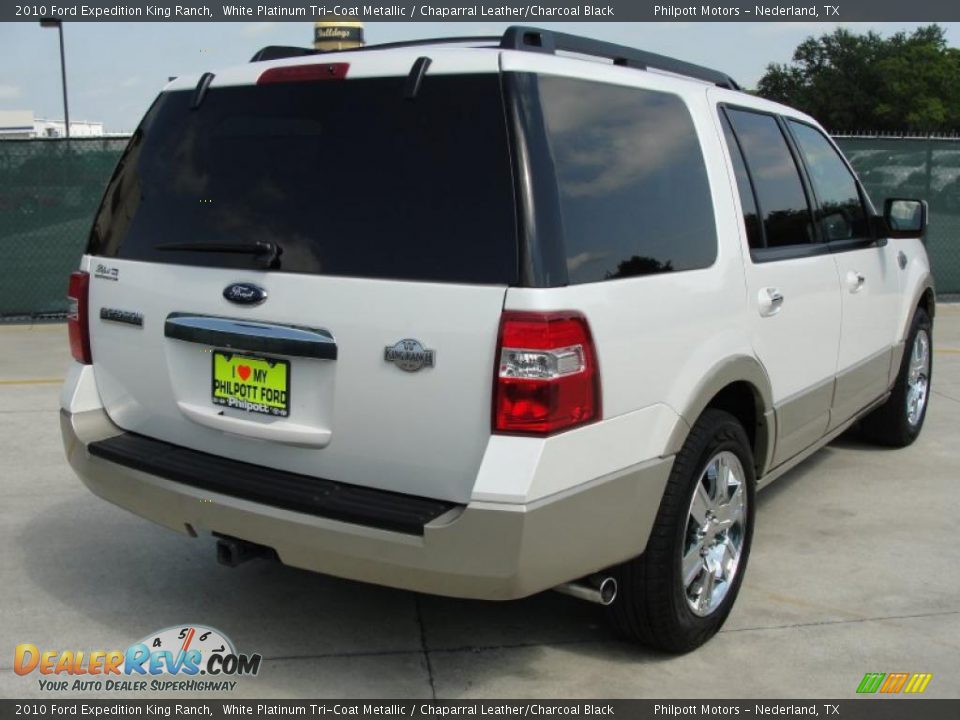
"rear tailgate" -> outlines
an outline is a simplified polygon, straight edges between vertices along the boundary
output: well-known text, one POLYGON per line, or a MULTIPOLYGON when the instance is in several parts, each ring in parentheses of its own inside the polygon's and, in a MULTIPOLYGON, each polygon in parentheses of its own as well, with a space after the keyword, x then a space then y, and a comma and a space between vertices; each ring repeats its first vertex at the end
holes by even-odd
POLYGON ((467 502, 490 432, 491 392, 497 331, 506 288, 517 280, 516 218, 504 116, 497 73, 431 73, 414 100, 404 98, 405 77, 373 78, 212 87, 196 110, 192 89, 164 93, 143 122, 108 189, 84 263, 91 275, 90 310, 94 370, 106 411, 120 427, 156 439, 242 461, 337 481, 456 502, 467 502), (278 262, 248 249, 259 243, 282 249, 278 262), (237 283, 249 286, 236 299, 261 302, 232 302, 224 291, 237 283))
POLYGON ((497 332, 504 288, 361 280, 112 261, 119 280, 92 279, 90 291, 93 363, 101 397, 111 418, 122 428, 193 449, 303 474, 456 502, 467 502, 490 430, 491 386, 497 332), (218 347, 245 354, 243 341, 231 343, 232 348, 165 337, 166 320, 173 313, 214 316, 326 329, 337 345, 335 361, 250 350, 249 354, 289 361, 289 418, 274 417, 216 405, 212 401, 213 350, 218 347), (435 354, 434 366, 412 373, 385 361, 385 348, 405 338, 415 338, 435 354), (224 286, 239 280, 257 283, 269 292, 268 300, 257 308, 242 309, 222 298, 224 286), (143 327, 99 319, 102 307, 143 313, 143 327))

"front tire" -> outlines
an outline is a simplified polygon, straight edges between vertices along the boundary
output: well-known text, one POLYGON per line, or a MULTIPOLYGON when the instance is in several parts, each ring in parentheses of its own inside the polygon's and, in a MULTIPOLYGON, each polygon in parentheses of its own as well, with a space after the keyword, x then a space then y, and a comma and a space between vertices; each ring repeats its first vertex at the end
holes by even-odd
POLYGON ((918 308, 913 318, 899 372, 890 396, 886 402, 863 419, 861 423, 861 434, 864 439, 882 445, 893 447, 904 447, 913 443, 921 431, 925 417, 931 391, 932 367, 932 321, 924 308, 918 308))
POLYGON ((645 645, 670 652, 685 653, 703 644, 719 630, 730 612, 740 588, 750 550, 754 523, 755 477, 752 452, 745 431, 734 415, 710 408, 701 415, 675 460, 645 552, 613 570, 621 590, 609 611, 612 622, 622 634, 645 645))

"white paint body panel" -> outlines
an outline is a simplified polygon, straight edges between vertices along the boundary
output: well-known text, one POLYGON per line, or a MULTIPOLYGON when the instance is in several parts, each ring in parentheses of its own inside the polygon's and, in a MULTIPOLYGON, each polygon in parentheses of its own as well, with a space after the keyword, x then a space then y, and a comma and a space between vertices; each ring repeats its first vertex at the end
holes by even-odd
MULTIPOLYGON (((468 501, 490 432, 491 392, 495 344, 505 287, 371 280, 168 265, 110 259, 102 262, 119 269, 119 280, 90 279, 90 312, 94 370, 101 399, 112 420, 121 428, 190 448, 288 471, 367 486, 459 502, 468 501), (231 420, 228 433, 201 422, 179 407, 210 407, 211 347, 164 337, 164 320, 174 311, 322 328, 334 335, 340 353, 336 361, 291 358, 291 415, 283 420, 223 408, 231 420), (437 352, 436 367, 409 374, 384 361, 384 347, 411 336, 437 352), (238 306, 222 298, 223 289, 232 282, 253 282, 268 290, 269 300, 257 307, 238 306), (139 311, 145 317, 144 328, 98 320, 101 306, 139 311), (309 431, 331 433, 323 447, 300 447, 297 436, 309 431), (275 442, 285 437, 297 444, 275 442)), ((100 260, 86 258, 85 268, 100 260)))
POLYGON ((526 503, 548 497, 641 463, 638 458, 655 458, 661 455, 676 424, 683 420, 666 404, 655 404, 643 409, 610 418, 541 440, 514 436, 493 435, 490 439, 477 477, 472 496, 473 502, 526 503))
POLYGON ((93 367, 89 365, 84 365, 75 361, 71 361, 64 384, 61 390, 60 407, 74 414, 97 410, 103 407, 96 384, 93 367))
POLYGON ((836 371, 841 329, 841 308, 840 291, 833 256, 826 254, 820 256, 765 263, 747 263, 746 270, 750 303, 750 317, 752 345, 755 353, 765 368, 770 379, 774 402, 779 403, 833 377, 836 371), (778 288, 785 298, 780 311, 774 315, 764 317, 760 312, 761 298, 766 288, 778 288))
POLYGON ((796 117, 812 123, 811 118, 779 105, 762 100, 746 99, 742 94, 711 87, 708 93, 715 141, 723 145, 723 164, 726 170, 731 193, 726 202, 736 208, 736 220, 747 285, 747 314, 752 352, 761 362, 770 380, 774 404, 778 404, 821 383, 832 379, 836 372, 841 328, 840 286, 833 257, 828 254, 811 257, 760 263, 753 262, 750 256, 743 214, 731 159, 725 144, 716 104, 725 102, 796 117), (761 315, 763 301, 768 288, 779 290, 785 298, 780 311, 772 315, 761 315))
POLYGON ((931 271, 929 259, 923 241, 918 239, 891 240, 890 244, 895 253, 903 252, 906 259, 907 264, 903 271, 900 287, 900 295, 896 310, 895 341, 899 342, 905 339, 913 316, 914 308, 914 300, 918 298, 924 287, 931 282, 931 271))
MULTIPOLYGON (((901 285, 903 273, 897 262, 897 241, 889 241, 885 245, 854 250, 835 254, 834 259, 841 286, 842 328, 837 370, 838 376, 852 369, 869 358, 884 354, 897 340, 898 306, 901 302, 901 285)), ((887 377, 878 375, 866 389, 867 394, 885 391, 887 377)))

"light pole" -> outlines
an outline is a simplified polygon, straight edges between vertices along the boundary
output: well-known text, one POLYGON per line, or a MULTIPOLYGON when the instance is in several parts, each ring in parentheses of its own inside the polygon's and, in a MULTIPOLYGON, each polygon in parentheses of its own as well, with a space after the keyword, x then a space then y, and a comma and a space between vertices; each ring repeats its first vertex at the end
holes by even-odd
POLYGON ((42 28, 57 28, 59 32, 59 38, 62 80, 63 99, 65 123, 65 135, 69 140, 70 134, 70 126, 68 105, 67 82, 65 63, 65 55, 62 22, 58 20, 50 18, 45 18, 40 20, 40 24, 42 28))

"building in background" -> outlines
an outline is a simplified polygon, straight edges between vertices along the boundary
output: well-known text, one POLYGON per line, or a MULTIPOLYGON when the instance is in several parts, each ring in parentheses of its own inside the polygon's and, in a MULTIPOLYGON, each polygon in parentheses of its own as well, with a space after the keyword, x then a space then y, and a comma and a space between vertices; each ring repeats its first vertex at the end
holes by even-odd
MULTIPOLYGON (((32 110, 0 110, 0 139, 60 138, 65 136, 65 124, 63 120, 36 118, 32 110)), ((76 120, 70 120, 70 133, 72 137, 99 137, 105 135, 103 122, 76 120)))

